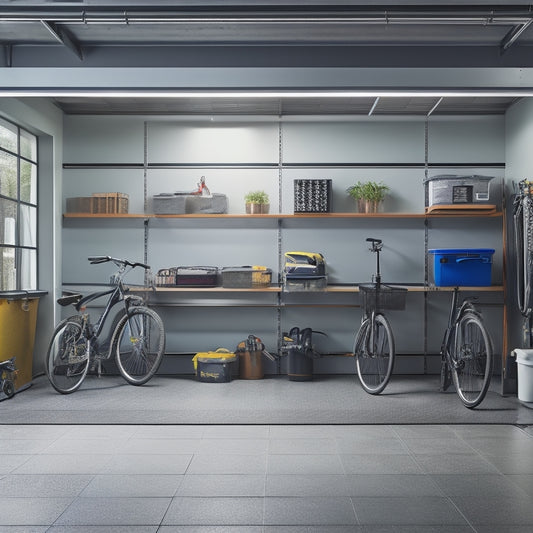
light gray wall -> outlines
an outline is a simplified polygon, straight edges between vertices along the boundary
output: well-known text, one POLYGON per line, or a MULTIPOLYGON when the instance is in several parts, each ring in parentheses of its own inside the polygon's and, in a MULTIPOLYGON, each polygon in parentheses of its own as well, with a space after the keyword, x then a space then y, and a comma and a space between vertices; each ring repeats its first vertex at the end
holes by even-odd
MULTIPOLYGON (((391 189, 383 210, 421 213, 424 209, 424 163, 441 164, 444 168, 430 168, 427 174, 474 173, 503 177, 503 169, 489 166, 505 161, 504 117, 473 117, 431 118, 427 125, 423 120, 373 119, 359 120, 287 120, 280 123, 263 120, 181 121, 151 117, 92 117, 66 116, 65 121, 65 162, 70 163, 140 164, 146 152, 148 211, 153 193, 193 190, 203 174, 211 191, 228 194, 230 213, 244 213, 243 195, 258 187, 270 193, 272 213, 293 213, 293 180, 299 178, 332 178, 334 212, 356 211, 345 190, 358 180, 371 179, 385 182, 391 189), (202 164, 235 164, 233 168, 210 168, 202 164), (279 172, 278 162, 293 165, 279 172), (264 168, 245 168, 254 163, 264 164, 264 168), (320 169, 320 163, 340 164, 320 169), (316 164, 315 168, 303 168, 301 164, 316 164), (356 164, 371 164, 366 169, 356 164)), ((208 219, 157 219, 148 221, 147 260, 154 270, 177 265, 235 266, 260 263, 272 269, 275 282, 282 268, 277 251, 301 250, 322 252, 327 260, 330 283, 368 282, 374 269, 374 256, 367 251, 366 236, 384 239, 382 274, 386 282, 423 283, 427 272, 425 248, 430 247, 496 248, 493 283, 502 283, 502 219, 469 219, 466 231, 464 219, 431 219, 427 244, 424 219, 301 219, 276 220, 208 219)), ((232 349, 251 332, 261 337, 269 350, 276 351, 278 315, 276 295, 216 296, 197 293, 157 296, 167 329, 167 343, 169 352, 197 352, 223 346, 232 349)), ((111 269, 106 266, 90 266, 85 258, 92 254, 106 254, 142 260, 144 252, 143 220, 75 221, 64 220, 63 282, 73 283, 106 281, 111 269)), ((286 306, 280 310, 281 327, 285 332, 293 326, 311 327, 329 334, 316 340, 319 351, 335 353, 350 352, 361 312, 356 294, 334 295, 321 293, 314 295, 283 295, 286 306), (301 306, 318 302, 327 306, 301 306)), ((405 312, 391 312, 390 317, 401 355, 398 371, 417 372, 436 371, 435 357, 425 358, 419 355, 439 350, 450 295, 411 295, 405 312), (431 326, 424 326, 425 304, 431 326)), ((131 212, 142 212, 144 173, 143 168, 64 169, 64 198, 111 190, 130 193, 131 212)), ((501 350, 501 297, 491 294, 483 301, 499 304, 485 309, 494 331, 496 349, 501 350)), ((316 362, 317 372, 354 372, 351 358, 329 357, 316 362)), ((191 371, 189 359, 166 361, 167 371, 191 371)))
POLYGON ((61 268, 62 246, 61 236, 62 214, 62 174, 63 152, 63 127, 62 112, 49 102, 40 99, 18 100, 7 98, 0 98, 0 115, 14 122, 38 136, 39 146, 38 207, 39 217, 39 260, 38 289, 47 291, 49 295, 41 297, 38 312, 35 347, 33 357, 33 370, 34 376, 44 371, 44 357, 53 328, 59 316, 56 310, 55 299, 61 293, 62 275, 61 268))

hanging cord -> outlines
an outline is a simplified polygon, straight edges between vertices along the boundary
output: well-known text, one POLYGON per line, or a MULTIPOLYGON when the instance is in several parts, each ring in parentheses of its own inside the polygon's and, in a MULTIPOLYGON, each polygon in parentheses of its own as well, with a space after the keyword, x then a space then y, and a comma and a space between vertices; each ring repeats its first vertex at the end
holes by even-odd
POLYGON ((526 317, 531 314, 531 281, 532 265, 533 243, 533 208, 530 189, 528 181, 524 180, 519 183, 519 192, 515 198, 514 207, 515 245, 517 256, 517 294, 519 307, 522 315, 526 317))
POLYGON ((519 182, 519 191, 515 198, 514 207, 515 245, 517 257, 517 295, 519 308, 521 313, 524 317, 524 341, 530 348, 533 344, 532 329, 532 313, 531 290, 533 271, 533 184, 526 180, 519 182))

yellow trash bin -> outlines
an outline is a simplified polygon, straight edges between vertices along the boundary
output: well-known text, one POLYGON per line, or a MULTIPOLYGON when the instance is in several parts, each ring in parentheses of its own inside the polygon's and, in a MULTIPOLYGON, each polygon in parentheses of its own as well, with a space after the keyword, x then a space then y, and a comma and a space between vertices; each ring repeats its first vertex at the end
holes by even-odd
POLYGON ((0 399, 11 396, 12 394, 30 386, 32 381, 32 368, 37 314, 39 298, 23 297, 14 297, 4 298, 0 292, 0 399))

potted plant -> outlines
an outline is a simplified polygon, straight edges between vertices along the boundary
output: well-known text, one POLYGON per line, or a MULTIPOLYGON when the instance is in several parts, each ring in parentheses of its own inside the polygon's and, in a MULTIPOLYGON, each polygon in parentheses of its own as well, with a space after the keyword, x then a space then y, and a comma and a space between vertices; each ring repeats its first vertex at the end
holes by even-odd
POLYGON ((359 181, 355 184, 347 189, 348 194, 355 200, 357 201, 358 211, 364 213, 373 213, 378 212, 380 206, 385 197, 386 192, 390 189, 381 182, 368 181, 364 182, 359 181))
POLYGON ((264 191, 251 191, 245 195, 246 211, 247 214, 269 214, 269 198, 268 194, 264 191))

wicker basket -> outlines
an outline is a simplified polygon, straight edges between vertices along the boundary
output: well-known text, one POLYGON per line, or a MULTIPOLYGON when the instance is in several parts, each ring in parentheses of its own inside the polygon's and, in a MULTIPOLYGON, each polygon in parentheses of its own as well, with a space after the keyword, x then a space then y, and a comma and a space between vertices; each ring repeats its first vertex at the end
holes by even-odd
POLYGON ((362 284, 358 286, 362 296, 362 305, 366 313, 376 312, 382 310, 404 310, 405 308, 407 289, 403 287, 398 287, 380 284, 362 284))

